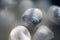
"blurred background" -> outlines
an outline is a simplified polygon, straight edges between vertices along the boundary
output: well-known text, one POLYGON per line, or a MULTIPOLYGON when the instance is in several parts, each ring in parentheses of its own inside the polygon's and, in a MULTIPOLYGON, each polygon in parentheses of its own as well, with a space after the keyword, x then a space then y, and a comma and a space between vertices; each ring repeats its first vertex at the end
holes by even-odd
POLYGON ((60 6, 60 0, 0 0, 0 40, 8 40, 9 38, 10 31, 16 26, 19 25, 24 25, 24 24, 21 19, 21 16, 25 11, 26 10, 29 8, 37 8, 41 9, 43 13, 43 17, 44 17, 42 21, 35 29, 35 31, 38 30, 36 29, 42 25, 47 25, 54 33, 54 38, 51 40, 60 40, 60 25, 55 25, 57 24, 50 22, 52 21, 49 21, 47 14, 48 8, 53 5, 55 5, 60 6))

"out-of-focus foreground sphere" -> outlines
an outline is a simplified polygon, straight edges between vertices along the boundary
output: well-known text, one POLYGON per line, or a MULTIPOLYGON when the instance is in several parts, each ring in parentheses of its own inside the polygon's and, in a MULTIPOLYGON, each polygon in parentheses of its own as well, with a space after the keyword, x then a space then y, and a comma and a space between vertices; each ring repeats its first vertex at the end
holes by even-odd
POLYGON ((28 30, 28 29, 23 26, 16 26, 11 32, 9 38, 9 40, 31 40, 31 36, 28 30))
POLYGON ((29 8, 31 9, 27 9, 22 15, 22 19, 25 24, 33 27, 40 23, 43 17, 42 11, 40 9, 36 8, 29 8))
POLYGON ((60 7, 56 6, 51 6, 48 11, 48 17, 50 20, 51 21, 57 24, 60 24, 60 7))
POLYGON ((33 40, 51 40, 54 36, 54 34, 47 26, 43 25, 41 26, 40 26, 36 32, 33 37, 33 40))

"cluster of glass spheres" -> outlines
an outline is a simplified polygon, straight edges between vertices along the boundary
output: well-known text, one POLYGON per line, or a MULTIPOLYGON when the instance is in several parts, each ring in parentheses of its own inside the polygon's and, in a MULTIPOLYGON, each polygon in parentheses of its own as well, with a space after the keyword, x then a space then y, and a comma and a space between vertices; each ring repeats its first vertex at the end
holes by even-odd
MULTIPOLYGON (((11 32, 9 36, 9 40, 31 40, 32 37, 29 31, 29 29, 34 29, 38 24, 41 23, 42 20, 43 20, 43 14, 42 11, 39 9, 38 8, 29 8, 29 9, 27 9, 22 15, 22 19, 25 24, 25 26, 17 26, 11 32), (25 26, 27 26, 27 28, 25 26), (29 28, 29 29, 28 28, 29 28)), ((47 26, 43 25, 39 27, 38 30, 35 32, 35 34, 33 35, 33 40, 51 40, 54 37, 54 33, 47 26)), ((60 7, 57 6, 52 6, 49 8, 49 10, 48 10, 48 15, 47 15, 50 20, 51 21, 57 24, 60 24, 60 7)), ((14 16, 6 13, 6 12, 0 12, 1 13, 0 15, 1 15, 2 18, 2 20, 5 20, 7 22, 8 21, 10 23, 13 20, 14 17, 13 17, 14 16), (12 18, 12 20, 9 19, 12 18), (4 16, 2 16, 4 14, 4 16), (7 14, 5 15, 5 14, 7 14), (8 15, 8 17, 7 16, 8 15), (9 18, 7 19, 7 18, 9 18), (12 16, 12 17, 11 17, 12 16), (9 21, 8 20, 9 20, 9 21)), ((4 5, 7 5, 4 7, 9 6, 9 5, 12 6, 12 5, 15 5, 17 3, 11 0, 9 0, 9 3, 8 0, 3 1, 4 2, 4 5)), ((3 10, 4 11, 4 10, 3 10)), ((7 24, 8 24, 8 23, 7 24)))

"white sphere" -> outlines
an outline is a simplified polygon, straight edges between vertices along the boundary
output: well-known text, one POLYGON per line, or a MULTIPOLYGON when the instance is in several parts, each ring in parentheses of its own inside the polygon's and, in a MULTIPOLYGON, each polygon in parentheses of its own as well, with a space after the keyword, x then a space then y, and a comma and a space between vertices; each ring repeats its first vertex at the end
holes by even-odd
POLYGON ((54 34, 47 26, 43 25, 40 27, 39 27, 35 34, 34 33, 33 40, 51 40, 54 36, 54 34))
POLYGON ((28 29, 23 26, 16 26, 11 32, 9 38, 9 40, 31 40, 31 36, 28 30, 28 29))
POLYGON ((50 20, 51 21, 57 24, 60 24, 60 7, 56 6, 51 6, 48 11, 48 17, 50 20))
POLYGON ((31 8, 29 9, 28 9, 24 12, 22 16, 22 20, 24 21, 26 25, 35 26, 40 23, 43 17, 42 11, 40 9, 36 8, 31 8))

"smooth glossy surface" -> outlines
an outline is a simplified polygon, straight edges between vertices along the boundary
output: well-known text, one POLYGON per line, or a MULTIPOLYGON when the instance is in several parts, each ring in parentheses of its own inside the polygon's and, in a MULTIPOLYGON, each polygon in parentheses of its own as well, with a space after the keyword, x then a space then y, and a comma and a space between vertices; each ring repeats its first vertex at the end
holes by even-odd
POLYGON ((57 24, 60 24, 60 7, 56 6, 51 6, 48 11, 48 16, 51 21, 57 24))
POLYGON ((28 29, 23 26, 17 26, 11 31, 10 35, 9 40, 31 40, 31 36, 28 30, 28 29))
POLYGON ((39 27, 33 37, 33 40, 52 40, 50 39, 54 38, 54 34, 47 26, 43 25, 39 27))
POLYGON ((36 8, 29 8, 31 9, 27 9, 22 15, 22 19, 26 25, 29 25, 33 27, 34 29, 34 25, 35 26, 40 23, 43 17, 42 11, 40 9, 36 8))

